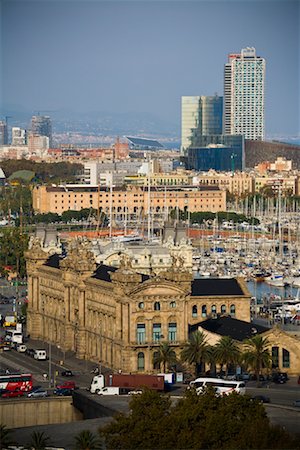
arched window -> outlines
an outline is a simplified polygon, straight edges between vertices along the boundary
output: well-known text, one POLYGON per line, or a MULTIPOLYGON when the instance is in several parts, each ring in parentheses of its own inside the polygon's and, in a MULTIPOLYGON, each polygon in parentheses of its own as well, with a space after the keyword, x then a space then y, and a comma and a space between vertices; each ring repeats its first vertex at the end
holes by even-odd
POLYGON ((221 305, 221 314, 225 314, 226 312, 226 305, 222 304, 224 305, 221 305))
POLYGON ((176 308, 176 302, 175 301, 171 301, 170 304, 170 308, 176 308))
POLYGON ((145 368, 144 360, 145 360, 144 354, 143 352, 139 352, 137 358, 137 370, 140 371, 144 370, 145 368))
POLYGON ((202 305, 202 309, 201 307, 202 311, 202 317, 206 317, 207 315, 207 309, 206 305, 202 305))
POLYGON ((279 366, 279 348, 277 346, 273 346, 275 347, 272 347, 272 368, 278 368, 279 366))
POLYGON ((144 302, 139 302, 138 306, 140 310, 141 309, 144 309, 144 302))
POLYGON ((217 310, 216 305, 212 305, 211 308, 211 313, 213 314, 217 314, 217 310))
POLYGON ((235 316, 235 306, 233 303, 230 307, 230 314, 231 316, 235 316))
POLYGON ((197 317, 198 313, 197 309, 197 305, 193 305, 192 310, 192 317, 195 318, 197 317))
POLYGON ((284 348, 282 350, 282 364, 283 368, 290 368, 290 352, 284 348))
POLYGON ((159 311, 160 309, 160 302, 155 302, 154 305, 154 309, 155 311, 159 311))

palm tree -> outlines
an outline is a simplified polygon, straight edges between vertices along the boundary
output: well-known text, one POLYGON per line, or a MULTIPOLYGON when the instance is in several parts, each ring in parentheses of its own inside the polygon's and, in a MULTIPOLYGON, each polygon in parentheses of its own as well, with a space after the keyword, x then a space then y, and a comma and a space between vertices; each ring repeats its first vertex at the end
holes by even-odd
POLYGON ((207 344, 206 337, 201 331, 195 331, 190 337, 189 342, 186 343, 181 353, 181 359, 185 362, 195 365, 195 373, 197 376, 199 367, 202 363, 211 362, 211 357, 210 346, 207 344))
POLYGON ((75 436, 75 448, 78 450, 89 450, 100 449, 102 448, 100 439, 93 433, 89 430, 83 430, 75 436))
POLYGON ((168 342, 164 342, 162 343, 161 343, 159 348, 157 352, 154 353, 153 360, 153 365, 158 364, 159 366, 163 365, 163 373, 166 373, 166 369, 170 367, 172 365, 176 364, 177 360, 176 355, 173 349, 169 346, 168 342))
POLYGON ((36 432, 34 431, 31 435, 29 444, 27 444, 30 449, 33 450, 44 450, 47 446, 51 445, 49 436, 45 435, 45 433, 43 432, 36 432))
POLYGON ((11 432, 4 424, 0 424, 0 450, 5 449, 14 444, 11 438, 10 437, 11 432))
POLYGON ((226 365, 226 376, 228 373, 228 369, 230 364, 235 364, 239 361, 240 355, 240 351, 236 343, 231 337, 227 336, 223 336, 220 340, 215 346, 213 350, 216 362, 221 364, 221 370, 223 370, 223 366, 226 365))
POLYGON ((246 365, 251 367, 254 371, 256 376, 257 381, 259 381, 259 376, 263 367, 269 367, 271 362, 271 357, 270 353, 268 349, 269 343, 268 339, 263 337, 260 335, 256 335, 244 341, 246 349, 243 355, 243 359, 246 365))

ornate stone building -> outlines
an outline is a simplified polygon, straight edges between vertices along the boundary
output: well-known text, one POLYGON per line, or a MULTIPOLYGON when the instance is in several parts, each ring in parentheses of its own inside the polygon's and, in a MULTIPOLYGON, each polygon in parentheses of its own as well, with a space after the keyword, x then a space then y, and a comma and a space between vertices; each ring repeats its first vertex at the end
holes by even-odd
POLYGON ((167 341, 177 355, 188 338, 190 327, 209 317, 228 314, 241 320, 250 321, 250 295, 242 279, 193 279, 193 275, 185 270, 183 262, 180 257, 173 257, 172 267, 155 275, 137 273, 132 267, 129 259, 125 255, 119 268, 103 265, 96 266, 93 255, 84 242, 76 241, 70 243, 67 256, 63 257, 56 254, 50 256, 42 250, 38 240, 33 240, 26 254, 28 278, 28 331, 32 338, 45 340, 57 345, 64 351, 74 351, 79 358, 97 361, 114 370, 150 372, 154 370, 153 357, 162 341, 167 341))

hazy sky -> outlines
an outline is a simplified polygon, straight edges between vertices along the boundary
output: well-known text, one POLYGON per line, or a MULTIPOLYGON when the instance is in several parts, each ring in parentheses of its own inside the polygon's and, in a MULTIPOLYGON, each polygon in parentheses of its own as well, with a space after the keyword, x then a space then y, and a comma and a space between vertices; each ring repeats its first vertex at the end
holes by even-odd
POLYGON ((255 46, 258 55, 266 58, 266 134, 297 135, 300 128, 299 106, 300 102, 299 91, 299 49, 300 43, 299 24, 300 20, 299 1, 280 0, 200 1, 150 1, 28 0, 2 0, 1 28, 2 44, 2 107, 15 106, 28 110, 53 110, 125 112, 150 112, 174 124, 180 124, 180 100, 182 95, 223 95, 223 69, 228 53, 239 52, 242 47, 255 46))

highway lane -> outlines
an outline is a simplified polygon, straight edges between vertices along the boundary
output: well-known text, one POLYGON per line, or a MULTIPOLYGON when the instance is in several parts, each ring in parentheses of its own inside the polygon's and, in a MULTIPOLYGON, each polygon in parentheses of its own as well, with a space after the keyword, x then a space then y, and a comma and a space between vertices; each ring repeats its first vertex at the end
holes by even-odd
MULTIPOLYGON (((20 353, 14 350, 3 352, 0 355, 0 368, 4 369, 8 368, 12 371, 17 371, 25 373, 32 373, 35 384, 43 384, 44 386, 49 385, 49 360, 43 361, 36 360, 28 355, 20 353), (44 378, 43 374, 47 374, 47 379, 44 378)), ((93 376, 89 371, 79 370, 75 367, 72 367, 72 364, 68 364, 68 367, 62 366, 55 361, 51 360, 51 377, 52 381, 51 385, 57 384, 67 380, 75 381, 76 385, 85 388, 90 385, 93 376), (72 370, 75 375, 71 378, 61 376, 61 372, 67 368, 72 370)))

